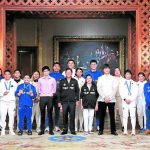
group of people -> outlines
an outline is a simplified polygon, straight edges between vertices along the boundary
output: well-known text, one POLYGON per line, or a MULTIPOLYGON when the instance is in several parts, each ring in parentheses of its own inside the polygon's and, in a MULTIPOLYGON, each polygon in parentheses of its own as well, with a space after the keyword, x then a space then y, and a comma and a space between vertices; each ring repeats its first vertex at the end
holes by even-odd
POLYGON ((75 62, 73 59, 69 59, 67 63, 67 69, 61 73, 61 68, 58 62, 54 63, 52 73, 47 65, 42 68, 42 74, 41 78, 38 70, 34 71, 32 77, 27 74, 21 80, 21 72, 17 69, 13 72, 13 77, 10 70, 5 70, 3 76, 1 69, 0 82, 0 117, 1 135, 5 136, 6 120, 7 113, 9 118, 9 134, 15 135, 14 126, 15 117, 16 115, 18 135, 22 135, 24 130, 24 121, 26 117, 27 134, 32 136, 32 124, 35 117, 36 123, 36 130, 39 135, 43 135, 47 129, 50 135, 54 135, 53 130, 57 131, 61 131, 59 127, 60 114, 61 110, 63 114, 63 128, 61 134, 62 135, 66 135, 70 129, 71 134, 76 135, 76 131, 84 131, 85 135, 92 134, 94 129, 94 115, 96 118, 96 127, 98 131, 98 135, 104 134, 104 125, 106 112, 108 110, 110 118, 110 130, 112 135, 118 135, 116 131, 116 115, 118 110, 124 136, 128 134, 127 125, 128 127, 128 118, 130 113, 132 130, 131 135, 135 135, 136 133, 135 126, 136 128, 136 109, 137 111, 138 121, 140 128, 140 132, 144 132, 150 135, 150 72, 147 81, 144 73, 140 71, 138 75, 139 79, 138 83, 132 80, 132 73, 129 69, 125 71, 124 77, 122 77, 120 69, 116 68, 114 71, 114 77, 110 73, 110 68, 109 64, 104 64, 102 72, 97 69, 97 60, 90 60, 90 70, 83 72, 82 68, 75 68, 75 62), (54 123, 53 120, 53 115, 54 117, 54 123))

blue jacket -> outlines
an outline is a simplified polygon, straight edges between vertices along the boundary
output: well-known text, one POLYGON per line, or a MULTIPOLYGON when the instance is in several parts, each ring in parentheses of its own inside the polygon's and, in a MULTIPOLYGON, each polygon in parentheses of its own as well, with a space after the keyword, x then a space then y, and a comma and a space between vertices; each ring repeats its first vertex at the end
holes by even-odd
POLYGON ((87 70, 89 71, 85 72, 84 77, 85 79, 87 75, 91 75, 92 77, 93 82, 94 80, 94 83, 97 83, 98 78, 104 74, 102 72, 97 70, 94 72, 91 70, 87 70))
POLYGON ((57 72, 51 72, 49 75, 54 78, 55 78, 55 79, 57 83, 57 89, 59 86, 60 80, 64 79, 64 77, 61 73, 57 72))
POLYGON ((22 83, 24 84, 20 84, 17 88, 16 92, 15 93, 16 96, 19 97, 19 101, 18 103, 20 108, 21 107, 27 106, 32 107, 33 105, 33 100, 32 99, 36 98, 37 94, 36 89, 33 85, 29 84, 22 83), (20 90, 23 90, 23 94, 22 94, 19 96, 18 96, 18 94, 20 90), (29 91, 32 91, 33 92, 33 96, 31 96, 29 95, 29 91))
POLYGON ((146 103, 146 105, 150 105, 150 82, 149 80, 146 84, 145 82, 144 88, 144 92, 146 103))

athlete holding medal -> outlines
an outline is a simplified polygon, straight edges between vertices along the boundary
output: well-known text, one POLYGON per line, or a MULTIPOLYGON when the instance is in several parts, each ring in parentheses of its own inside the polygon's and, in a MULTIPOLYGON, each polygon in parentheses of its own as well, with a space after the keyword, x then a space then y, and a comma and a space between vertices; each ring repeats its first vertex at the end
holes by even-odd
POLYGON ((131 135, 135 135, 136 116, 136 99, 138 91, 138 88, 136 82, 135 82, 131 79, 132 75, 131 71, 130 70, 126 70, 125 73, 125 80, 124 80, 120 83, 119 90, 122 100, 123 117, 124 134, 125 135, 127 135, 128 134, 127 129, 129 113, 130 113, 132 128, 132 130, 131 135))

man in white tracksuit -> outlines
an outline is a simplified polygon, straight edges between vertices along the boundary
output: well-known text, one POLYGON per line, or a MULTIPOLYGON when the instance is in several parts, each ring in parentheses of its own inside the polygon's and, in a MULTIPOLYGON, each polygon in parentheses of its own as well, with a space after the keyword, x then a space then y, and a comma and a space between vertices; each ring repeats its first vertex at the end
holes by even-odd
POLYGON ((135 135, 136 116, 136 100, 138 92, 138 90, 137 83, 132 80, 131 78, 132 74, 130 70, 126 70, 125 73, 125 80, 120 83, 119 90, 122 100, 123 117, 124 134, 125 135, 127 135, 128 134, 127 129, 129 113, 130 113, 132 127, 132 131, 131 135, 135 135))
POLYGON ((117 117, 117 110, 119 111, 119 115, 121 123, 122 128, 123 130, 123 116, 122 105, 122 101, 119 90, 119 86, 122 80, 124 80, 124 79, 121 75, 121 70, 119 68, 115 68, 114 72, 115 82, 117 86, 117 91, 115 96, 116 102, 115 108, 116 112, 116 113, 115 113, 117 117))
POLYGON ((16 102, 15 93, 17 86, 17 84, 13 81, 15 80, 11 79, 11 72, 9 70, 5 70, 4 75, 4 79, 1 80, 0 85, 0 91, 1 103, 0 107, 1 113, 1 117, 2 129, 1 136, 4 136, 5 135, 6 119, 7 114, 8 112, 9 120, 9 134, 14 135, 16 134, 13 131, 14 119, 16 108, 16 102))
POLYGON ((138 87, 138 94, 136 104, 137 102, 137 108, 138 120, 140 128, 140 132, 143 133, 146 128, 146 111, 145 109, 146 105, 144 93, 144 84, 146 83, 145 78, 145 74, 143 72, 139 72, 138 74, 139 80, 137 83, 138 87), (144 127, 143 124, 143 116, 144 118, 144 127))

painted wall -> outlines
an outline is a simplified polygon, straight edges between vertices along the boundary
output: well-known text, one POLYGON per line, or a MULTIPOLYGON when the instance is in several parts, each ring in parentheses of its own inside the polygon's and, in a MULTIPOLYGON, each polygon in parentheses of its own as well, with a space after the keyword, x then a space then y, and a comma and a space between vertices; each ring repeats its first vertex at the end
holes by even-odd
MULTIPOLYGON (((40 63, 39 68, 41 68, 43 64, 44 65, 48 65, 52 68, 53 60, 53 36, 89 36, 94 35, 98 36, 105 35, 122 35, 127 37, 128 31, 128 19, 39 19, 41 20, 35 19, 20 19, 16 21, 17 27, 17 45, 20 46, 39 46, 40 51, 39 53, 39 57, 40 63)), ((126 61, 127 63, 127 58, 126 61)))

